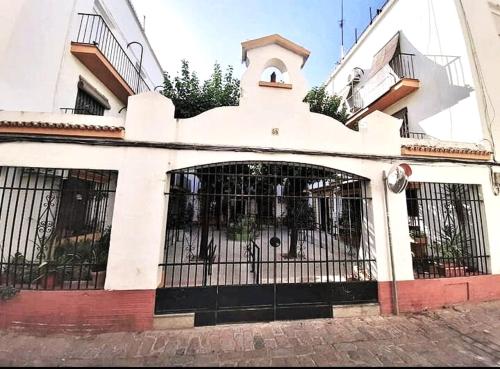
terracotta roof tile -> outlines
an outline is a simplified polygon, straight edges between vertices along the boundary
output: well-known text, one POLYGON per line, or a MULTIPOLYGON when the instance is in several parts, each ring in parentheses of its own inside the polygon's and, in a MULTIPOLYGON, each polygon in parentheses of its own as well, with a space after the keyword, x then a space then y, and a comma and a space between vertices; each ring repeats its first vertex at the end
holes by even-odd
POLYGON ((87 130, 102 131, 120 131, 124 130, 124 127, 120 126, 89 125, 85 124, 78 124, 58 123, 52 122, 30 121, 10 121, 0 120, 0 127, 22 127, 45 128, 73 129, 87 130))
POLYGON ((491 154, 491 151, 485 149, 475 148, 458 147, 444 146, 420 145, 410 144, 406 144, 401 146, 403 148, 415 151, 437 152, 442 153, 450 153, 469 154, 473 154, 486 155, 491 154))

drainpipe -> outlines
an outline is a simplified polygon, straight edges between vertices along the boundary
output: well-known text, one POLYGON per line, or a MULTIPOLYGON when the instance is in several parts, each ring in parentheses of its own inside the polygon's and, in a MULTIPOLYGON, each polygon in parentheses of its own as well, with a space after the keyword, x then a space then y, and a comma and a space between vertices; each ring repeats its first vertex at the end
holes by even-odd
POLYGON ((390 219, 388 203, 387 178, 387 174, 384 170, 383 174, 384 188, 385 197, 384 195, 385 204, 386 218, 388 234, 388 238, 390 254, 390 258, 392 279, 392 297, 393 311, 395 315, 399 315, 399 309, 397 289, 397 284, 395 272, 395 268, 393 252, 392 237, 390 223, 390 219))

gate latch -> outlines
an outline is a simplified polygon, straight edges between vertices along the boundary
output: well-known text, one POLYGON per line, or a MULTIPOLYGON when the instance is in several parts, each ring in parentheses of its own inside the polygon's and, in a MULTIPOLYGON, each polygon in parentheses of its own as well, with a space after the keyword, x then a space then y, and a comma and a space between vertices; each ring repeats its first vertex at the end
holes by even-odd
POLYGON ((277 237, 272 237, 270 240, 270 245, 275 248, 279 247, 281 244, 281 240, 277 237))

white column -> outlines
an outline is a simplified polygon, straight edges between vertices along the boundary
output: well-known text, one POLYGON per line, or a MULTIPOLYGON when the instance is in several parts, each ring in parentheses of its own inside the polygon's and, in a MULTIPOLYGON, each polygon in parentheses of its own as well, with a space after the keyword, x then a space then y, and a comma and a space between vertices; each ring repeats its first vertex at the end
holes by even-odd
POLYGON ((164 193, 166 181, 166 169, 165 156, 151 154, 151 150, 137 149, 127 151, 123 158, 124 164, 119 171, 108 261, 105 289, 110 290, 124 290, 153 289, 157 288, 158 264, 160 260, 165 224, 166 201, 164 193))
POLYGON ((485 235, 485 243, 490 256, 489 272, 492 274, 500 274, 500 229, 498 226, 500 219, 500 195, 494 195, 491 184, 484 180, 485 183, 481 186, 480 196, 482 196, 483 202, 484 214, 482 227, 485 235))
MULTIPOLYGON (((399 194, 395 194, 387 190, 387 196, 393 253, 395 274, 397 280, 414 280, 407 216, 406 201, 405 191, 399 194)), ((392 278, 387 222, 385 204, 384 182, 381 173, 380 180, 371 180, 374 237, 376 244, 377 266, 378 271, 377 276, 378 281, 390 281, 392 278)))

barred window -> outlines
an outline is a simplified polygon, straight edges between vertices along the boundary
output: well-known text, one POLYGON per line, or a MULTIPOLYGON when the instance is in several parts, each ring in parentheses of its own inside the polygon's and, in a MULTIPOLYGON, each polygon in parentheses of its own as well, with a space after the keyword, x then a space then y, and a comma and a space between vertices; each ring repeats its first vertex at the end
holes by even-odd
POLYGON ((105 107, 101 104, 93 97, 83 89, 79 88, 78 91, 75 106, 75 114, 98 115, 103 117, 104 113, 105 107))
POLYGON ((0 285, 7 285, 22 289, 96 289, 103 288, 107 264, 117 172, 102 170, 39 168, 16 167, 0 167, 0 285))

